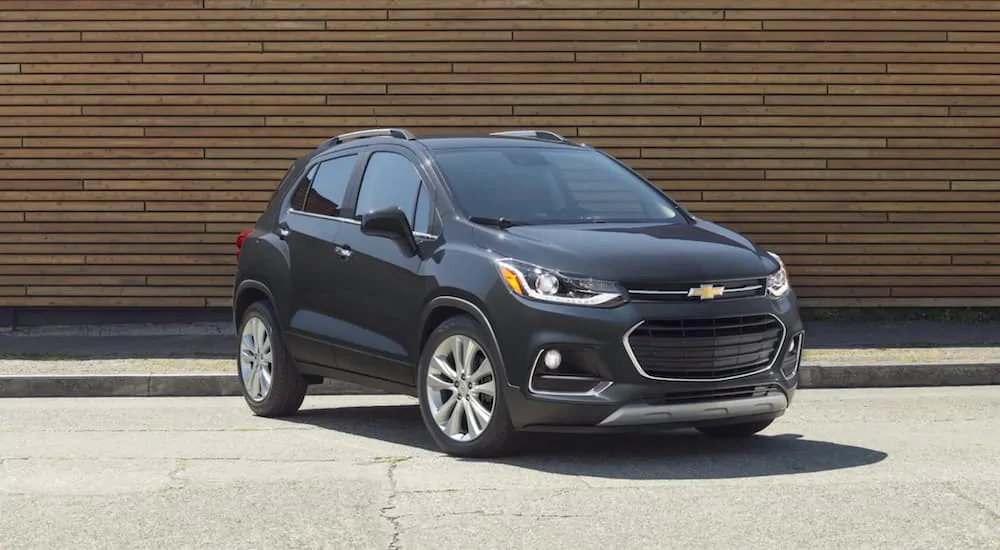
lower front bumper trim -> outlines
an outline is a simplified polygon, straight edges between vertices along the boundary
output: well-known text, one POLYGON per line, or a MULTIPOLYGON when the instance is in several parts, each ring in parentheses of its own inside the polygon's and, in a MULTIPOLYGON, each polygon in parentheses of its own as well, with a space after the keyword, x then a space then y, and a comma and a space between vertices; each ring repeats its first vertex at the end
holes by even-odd
POLYGON ((787 408, 788 402, 785 394, 778 393, 766 396, 695 403, 660 405, 634 404, 624 406, 616 410, 599 423, 599 426, 621 426, 651 424, 661 424, 706 421, 781 412, 787 408))

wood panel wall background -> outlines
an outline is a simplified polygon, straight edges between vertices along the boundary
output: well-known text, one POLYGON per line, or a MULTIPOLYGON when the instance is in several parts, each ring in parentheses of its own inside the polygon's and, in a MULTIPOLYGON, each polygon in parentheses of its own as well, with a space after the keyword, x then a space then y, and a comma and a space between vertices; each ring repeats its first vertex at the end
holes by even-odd
POLYGON ((905 0, 353 0, 66 0, 5 0, 0 12, 0 306, 197 307, 229 305, 235 234, 254 221, 291 159, 336 133, 372 126, 400 126, 424 136, 529 127, 550 129, 612 151, 646 174, 695 212, 743 232, 785 256, 805 306, 1000 306, 1000 3, 989 1, 905 0))

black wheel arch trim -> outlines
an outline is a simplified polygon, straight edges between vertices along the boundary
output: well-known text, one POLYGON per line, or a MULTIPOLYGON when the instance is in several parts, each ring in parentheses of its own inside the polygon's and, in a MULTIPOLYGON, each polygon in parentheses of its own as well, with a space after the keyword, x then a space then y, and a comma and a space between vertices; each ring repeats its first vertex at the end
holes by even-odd
MULTIPOLYGON (((238 284, 234 293, 232 310, 234 326, 238 329, 241 319, 237 318, 237 306, 240 296, 249 289, 259 290, 265 294, 273 307, 277 307, 272 293, 265 283, 254 279, 244 279, 238 284)), ((281 319, 277 319, 279 323, 281 319)))
POLYGON ((507 385, 511 385, 504 366, 502 354, 496 334, 488 317, 481 307, 467 299, 452 295, 442 295, 434 298, 426 305, 421 316, 420 329, 418 335, 424 333, 427 328, 427 323, 434 311, 442 307, 450 307, 462 310, 469 314, 484 326, 497 352, 500 370, 507 385))

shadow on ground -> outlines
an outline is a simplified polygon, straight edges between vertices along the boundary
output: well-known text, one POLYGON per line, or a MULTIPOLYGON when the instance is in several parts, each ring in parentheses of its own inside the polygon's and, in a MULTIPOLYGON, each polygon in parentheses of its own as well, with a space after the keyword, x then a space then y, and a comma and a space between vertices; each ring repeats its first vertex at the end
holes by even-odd
MULTIPOLYGON (((780 420, 769 431, 777 435, 761 435, 741 440, 722 440, 709 438, 692 431, 684 431, 638 434, 524 434, 519 455, 488 461, 561 475, 578 475, 618 479, 718 479, 759 477, 838 470, 875 464, 885 459, 887 454, 878 450, 808 439, 798 434, 781 434, 780 420)), ((438 452, 421 420, 416 405, 303 409, 297 416, 287 417, 286 421, 311 425, 357 436, 438 452)))

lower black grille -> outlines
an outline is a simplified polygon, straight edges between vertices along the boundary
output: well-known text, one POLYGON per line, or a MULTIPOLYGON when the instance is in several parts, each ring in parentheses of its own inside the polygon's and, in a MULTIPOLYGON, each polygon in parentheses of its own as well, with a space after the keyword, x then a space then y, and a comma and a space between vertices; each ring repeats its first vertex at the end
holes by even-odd
POLYGON ((705 380, 743 376, 763 369, 770 365, 779 351, 783 335, 783 327, 777 319, 769 314, 711 319, 647 321, 639 325, 628 337, 628 343, 640 369, 651 377, 691 380, 705 380))

